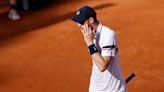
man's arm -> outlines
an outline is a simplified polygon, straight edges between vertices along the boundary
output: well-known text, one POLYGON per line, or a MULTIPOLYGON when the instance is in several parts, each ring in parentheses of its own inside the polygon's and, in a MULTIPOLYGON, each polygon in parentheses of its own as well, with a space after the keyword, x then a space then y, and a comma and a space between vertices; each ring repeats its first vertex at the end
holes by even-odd
MULTIPOLYGON (((107 67, 110 61, 112 61, 112 57, 110 56, 104 56, 106 57, 100 56, 102 55, 98 52, 91 54, 92 59, 93 59, 101 72, 104 72, 102 71, 106 70, 107 67)), ((94 38, 93 32, 90 27, 87 26, 89 25, 85 25, 84 27, 83 25, 83 29, 81 31, 84 37, 84 39, 88 47, 94 44, 93 42, 93 38, 94 38)))
MULTIPOLYGON (((94 52, 96 53, 91 54, 91 56, 94 61, 98 67, 101 72, 105 71, 108 66, 108 64, 112 61, 113 57, 111 56, 103 56, 98 52, 94 52)), ((89 46, 95 46, 94 43, 92 42, 87 42, 88 50, 89 48, 89 46)), ((95 48, 96 48, 97 47, 95 47, 95 48)))
POLYGON ((105 71, 107 68, 108 64, 112 61, 112 57, 110 56, 104 56, 106 57, 101 56, 99 52, 92 54, 91 56, 94 61, 98 67, 101 72, 105 71))

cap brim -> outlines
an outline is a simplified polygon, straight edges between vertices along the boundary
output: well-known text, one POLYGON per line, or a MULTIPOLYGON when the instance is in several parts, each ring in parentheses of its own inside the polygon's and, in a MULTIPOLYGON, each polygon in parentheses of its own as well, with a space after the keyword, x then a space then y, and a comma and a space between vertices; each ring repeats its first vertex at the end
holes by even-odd
POLYGON ((78 15, 74 16, 70 19, 73 21, 78 23, 83 24, 85 17, 78 15))

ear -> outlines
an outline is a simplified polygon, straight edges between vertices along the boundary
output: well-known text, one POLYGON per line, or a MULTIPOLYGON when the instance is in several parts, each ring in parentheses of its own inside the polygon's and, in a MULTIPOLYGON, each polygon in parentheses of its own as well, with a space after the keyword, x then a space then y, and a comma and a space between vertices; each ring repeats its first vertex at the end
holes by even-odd
POLYGON ((92 17, 89 18, 89 22, 90 24, 94 23, 94 18, 92 17))

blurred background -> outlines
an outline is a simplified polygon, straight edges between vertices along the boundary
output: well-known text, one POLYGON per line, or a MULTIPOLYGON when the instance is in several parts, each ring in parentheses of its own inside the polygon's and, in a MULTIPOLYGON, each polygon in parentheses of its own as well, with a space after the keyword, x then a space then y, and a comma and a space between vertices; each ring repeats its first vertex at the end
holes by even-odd
POLYGON ((164 11, 163 0, 10 0, 0 0, 0 91, 3 92, 70 92, 88 92, 89 80, 91 72, 91 65, 92 67, 91 59, 87 51, 87 48, 84 42, 81 34, 75 23, 69 19, 75 14, 78 9, 84 5, 88 5, 92 7, 96 10, 98 16, 98 20, 103 24, 108 26, 116 32, 117 34, 119 45, 119 54, 124 78, 128 77, 133 71, 137 76, 127 84, 129 92, 164 92, 163 84, 164 85, 164 66, 163 62, 164 48, 163 32, 164 28, 164 11))

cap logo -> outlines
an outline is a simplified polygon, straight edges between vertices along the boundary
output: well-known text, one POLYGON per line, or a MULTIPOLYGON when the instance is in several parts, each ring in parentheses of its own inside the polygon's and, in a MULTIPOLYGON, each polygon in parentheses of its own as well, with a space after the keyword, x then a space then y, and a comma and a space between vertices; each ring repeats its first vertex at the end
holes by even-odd
POLYGON ((76 15, 79 15, 80 13, 80 11, 78 11, 77 10, 76 15))

